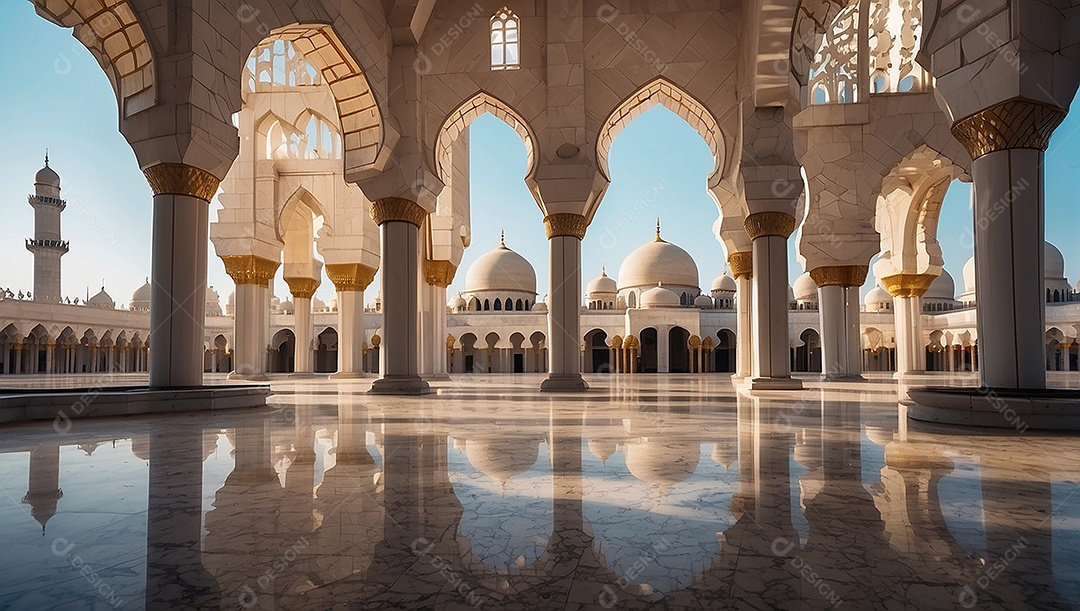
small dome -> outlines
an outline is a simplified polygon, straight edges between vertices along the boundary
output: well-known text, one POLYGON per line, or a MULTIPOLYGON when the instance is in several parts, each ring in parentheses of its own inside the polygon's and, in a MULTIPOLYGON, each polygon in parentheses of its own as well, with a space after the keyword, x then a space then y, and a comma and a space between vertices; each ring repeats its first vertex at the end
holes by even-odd
POLYGON ((885 290, 879 286, 874 286, 866 295, 863 301, 868 310, 874 310, 883 309, 882 306, 892 304, 894 298, 885 290))
POLYGON ((726 272, 719 276, 718 276, 713 280, 711 290, 714 292, 724 291, 729 292, 737 292, 737 285, 734 279, 726 272))
POLYGON ((290 298, 286 298, 279 306, 281 311, 286 314, 295 314, 295 306, 294 301, 290 298))
POLYGON ((697 266, 691 255, 678 246, 664 241, 660 236, 658 226, 655 238, 632 251, 626 258, 620 268, 618 276, 618 288, 623 289, 646 286, 655 286, 660 283, 679 286, 698 287, 699 278, 697 266))
POLYGON ((1059 279, 1065 277, 1064 265, 1065 265, 1063 256, 1059 249, 1049 242, 1044 242, 1044 277, 1047 279, 1059 279))
POLYGON ((969 293, 973 295, 976 289, 975 260, 973 255, 965 264, 963 268, 962 273, 965 290, 965 294, 969 293))
POLYGON ((588 283, 586 290, 586 294, 613 294, 617 293, 617 286, 616 281, 606 275, 606 269, 602 269, 601 275, 595 278, 588 283))
POLYGON ((693 475, 699 463, 700 455, 700 444, 690 441, 674 441, 662 443, 647 440, 637 443, 627 444, 624 449, 626 466, 634 477, 643 482, 664 487, 684 481, 693 475))
POLYGON ((327 309, 327 304, 322 300, 316 296, 313 295, 311 299, 311 306, 314 311, 323 311, 327 309))
POLYGON ((700 295, 694 299, 694 306, 700 308, 705 309, 714 307, 714 303, 712 299, 708 296, 704 295, 700 295))
POLYGON ((102 286, 101 290, 87 301, 87 306, 103 309, 115 309, 115 302, 102 286))
POLYGON ((659 285, 642 293, 640 299, 640 307, 645 308, 655 308, 680 307, 680 300, 679 296, 670 290, 659 285))
POLYGON ((59 176, 54 170, 49 167, 48 157, 46 154, 45 162, 45 166, 38 171, 35 176, 35 184, 54 187, 59 189, 61 181, 59 176))
POLYGON ((489 291, 512 291, 536 294, 536 275, 533 267, 524 257, 507 247, 503 240, 498 247, 480 256, 469 268, 466 275, 466 292, 489 291))
POLYGON ((331 311, 337 311, 338 307, 338 295, 336 289, 332 290, 330 299, 328 302, 328 306, 331 311))
POLYGON ((449 300, 448 307, 456 311, 464 309, 467 307, 467 303, 465 299, 459 294, 449 300))
POLYGON ((792 286, 792 291, 794 296, 794 300, 800 302, 809 302, 816 303, 818 300, 818 287, 808 272, 805 272, 798 277, 792 286))
POLYGON ((599 438, 591 438, 588 442, 588 449, 593 455, 604 463, 617 451, 617 443, 611 440, 599 438))
POLYGON ((132 294, 130 302, 130 310, 135 311, 149 311, 151 298, 151 286, 147 278, 143 285, 136 289, 132 294))
POLYGON ((927 291, 924 295, 924 299, 934 299, 952 301, 955 299, 955 287, 953 279, 946 270, 942 269, 941 273, 938 277, 934 279, 927 291))
POLYGON ((512 477, 529 471, 539 458, 539 442, 535 439, 526 439, 510 437, 500 437, 492 439, 466 439, 466 455, 470 463, 481 472, 503 485, 512 477))

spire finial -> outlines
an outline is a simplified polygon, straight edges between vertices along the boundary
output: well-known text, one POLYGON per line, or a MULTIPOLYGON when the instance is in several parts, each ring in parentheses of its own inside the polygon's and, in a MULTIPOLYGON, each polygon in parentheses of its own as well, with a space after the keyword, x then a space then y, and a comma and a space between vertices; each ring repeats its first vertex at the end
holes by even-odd
POLYGON ((503 229, 501 230, 500 241, 500 246, 505 247, 505 230, 503 229))
POLYGON ((662 241, 661 234, 661 230, 660 219, 661 218, 657 217, 656 226, 656 232, 654 240, 656 242, 662 241))
POLYGON ((602 266, 602 276, 606 276, 606 266, 602 266))
POLYGON ((46 148, 45 157, 45 167, 49 167, 49 159, 48 148, 46 148))

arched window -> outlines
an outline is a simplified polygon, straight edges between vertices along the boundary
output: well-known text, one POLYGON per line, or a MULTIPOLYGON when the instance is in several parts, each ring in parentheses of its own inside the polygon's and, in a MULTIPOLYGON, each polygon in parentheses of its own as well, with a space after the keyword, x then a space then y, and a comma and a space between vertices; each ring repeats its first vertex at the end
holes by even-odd
POLYGON ((516 15, 504 6, 491 19, 491 70, 506 70, 519 68, 519 25, 520 21, 516 15))
POLYGON ((483 306, 484 311, 489 311, 490 309, 490 300, 485 298, 484 303, 484 308, 483 306))
POLYGON ((525 311, 529 311, 530 309, 530 304, 529 300, 525 300, 524 305, 524 309, 525 311))
POLYGON ((513 306, 512 301, 510 298, 506 298, 504 304, 504 309, 508 311, 512 311, 513 310, 513 306))
POLYGON ((495 299, 494 302, 494 310, 497 311, 501 311, 502 309, 502 303, 499 299, 495 299))
POLYGON ((520 311, 521 311, 525 308, 523 308, 523 303, 521 299, 518 299, 515 304, 515 310, 520 311))
POLYGON ((474 308, 472 308, 476 311, 481 311, 481 304, 479 300, 474 298, 473 300, 474 308))

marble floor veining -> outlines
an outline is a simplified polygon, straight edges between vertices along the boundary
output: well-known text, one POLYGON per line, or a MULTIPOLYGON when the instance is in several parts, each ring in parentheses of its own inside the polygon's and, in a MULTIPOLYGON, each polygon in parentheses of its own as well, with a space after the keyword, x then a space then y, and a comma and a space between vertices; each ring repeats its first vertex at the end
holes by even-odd
POLYGON ((894 382, 881 376, 862 383, 827 384, 809 380, 805 391, 756 396, 738 394, 726 376, 592 376, 586 395, 540 395, 538 376, 462 376, 434 384, 440 394, 408 398, 365 395, 370 380, 276 379, 269 409, 75 421, 69 429, 44 422, 0 428, 0 609, 414 609, 1024 609, 1064 609, 1080 605, 1080 436, 956 428, 907 421, 894 382))

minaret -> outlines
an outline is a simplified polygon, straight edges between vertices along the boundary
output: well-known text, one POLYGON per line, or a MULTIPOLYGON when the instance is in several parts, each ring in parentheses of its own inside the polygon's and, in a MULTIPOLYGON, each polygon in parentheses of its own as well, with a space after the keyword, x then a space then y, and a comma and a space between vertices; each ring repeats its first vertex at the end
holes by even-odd
POLYGON ((59 303, 61 299, 60 288, 61 257, 68 252, 68 242, 61 240, 61 213, 66 206, 66 202, 60 198, 60 176, 49 167, 48 156, 46 152, 45 165, 35 176, 35 194, 28 196, 28 201, 35 211, 35 237, 26 240, 26 248, 35 255, 33 301, 59 303))
POLYGON ((31 516, 42 525, 42 532, 44 536, 46 522, 56 513, 58 500, 63 497, 63 493, 59 486, 60 448, 57 443, 46 443, 40 445, 31 452, 29 468, 29 480, 28 491, 22 499, 23 503, 31 505, 31 516))

